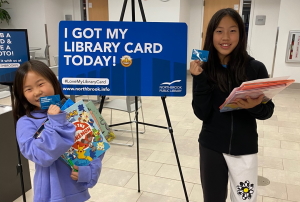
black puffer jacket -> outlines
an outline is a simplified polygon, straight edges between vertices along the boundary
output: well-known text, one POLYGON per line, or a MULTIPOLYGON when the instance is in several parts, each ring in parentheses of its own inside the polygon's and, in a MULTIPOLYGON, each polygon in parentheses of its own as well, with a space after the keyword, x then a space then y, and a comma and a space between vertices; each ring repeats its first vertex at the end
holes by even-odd
MULTIPOLYGON (((223 153, 235 155, 241 155, 257 153, 258 151, 258 137, 256 119, 263 120, 270 118, 272 116, 274 109, 274 104, 271 100, 265 104, 260 104, 252 108, 220 113, 219 107, 225 100, 228 97, 229 93, 225 93, 220 90, 217 85, 209 85, 208 78, 204 70, 199 76, 193 76, 193 99, 192 104, 195 115, 204 122, 200 134, 199 141, 201 145, 210 149, 223 153)), ((252 80, 264 78, 268 78, 268 74, 264 64, 251 58, 248 66, 246 69, 246 73, 248 80, 252 80)), ((236 85, 231 88, 237 87, 236 85)))

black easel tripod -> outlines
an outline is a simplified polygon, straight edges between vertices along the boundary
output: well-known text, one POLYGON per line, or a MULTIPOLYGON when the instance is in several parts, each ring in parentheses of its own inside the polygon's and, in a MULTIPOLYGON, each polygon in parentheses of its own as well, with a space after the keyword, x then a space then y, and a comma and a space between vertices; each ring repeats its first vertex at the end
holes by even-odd
MULTIPOLYGON (((20 176, 21 185, 23 200, 23 202, 26 202, 26 198, 24 184, 23 171, 21 157, 19 146, 16 138, 17 151, 18 157, 18 163, 16 167, 17 169, 17 174, 21 175, 20 176)), ((10 93, 11 99, 11 104, 13 110, 14 108, 14 99, 13 92, 12 88, 13 84, 12 82, 2 82, 4 83, 0 83, 1 85, 5 85, 9 86, 10 93)), ((16 131, 16 121, 14 118, 14 131, 16 131)))
MULTIPOLYGON (((189 202, 189 201, 184 180, 178 155, 177 149, 176 146, 170 119, 165 99, 167 98, 165 96, 161 98, 168 125, 168 127, 151 124, 138 121, 138 98, 139 97, 135 96, 135 118, 133 122, 137 123, 136 124, 136 133, 137 139, 136 137, 137 143, 137 160, 138 180, 138 192, 140 192, 140 178, 139 157, 139 136, 138 125, 141 124, 160 128, 164 129, 168 129, 171 136, 172 141, 175 154, 179 171, 183 188, 184 190, 185 197, 187 202, 189 202)), ((143 22, 146 22, 145 14, 141 0, 138 0, 138 1, 143 22)), ((124 1, 120 18, 120 21, 123 21, 127 3, 128 0, 124 0, 124 1)), ((132 21, 135 22, 135 0, 131 0, 132 17, 132 21)), ((101 113, 102 111, 105 98, 103 95, 100 103, 99 112, 101 113)), ((109 127, 116 126, 127 124, 132 122, 125 122, 123 123, 113 124, 109 127)))

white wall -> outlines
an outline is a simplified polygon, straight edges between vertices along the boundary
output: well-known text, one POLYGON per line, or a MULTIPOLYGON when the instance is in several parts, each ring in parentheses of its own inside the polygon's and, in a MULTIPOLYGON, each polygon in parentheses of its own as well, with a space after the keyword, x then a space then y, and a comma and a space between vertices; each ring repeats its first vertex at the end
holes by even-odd
POLYGON ((269 74, 271 74, 274 55, 274 50, 275 46, 276 36, 278 21, 280 5, 280 0, 252 0, 251 7, 251 13, 249 25, 248 42, 248 53, 256 59, 264 63, 267 69, 269 74), (255 19, 256 15, 266 15, 266 21, 265 25, 255 25, 255 19))
MULTIPOLYGON (((58 41, 59 27, 59 23, 60 21, 65 20, 65 15, 72 15, 72 20, 81 20, 80 1, 81 0, 45 0, 45 17, 47 26, 48 34, 48 42, 50 46, 49 50, 50 54, 50 64, 54 66, 54 56, 58 55, 58 41)), ((43 52, 39 53, 43 55, 43 52)))
POLYGON ((190 12, 189 10, 190 20, 188 30, 189 31, 188 36, 188 56, 187 65, 189 69, 189 62, 191 57, 192 49, 201 49, 201 44, 202 40, 201 37, 202 29, 202 25, 203 17, 202 19, 203 5, 203 0, 189 0, 190 2, 190 12))
MULTIPOLYGON (((298 9, 300 6, 300 0, 262 0, 253 0, 252 17, 256 15, 266 15, 266 25, 262 26, 254 25, 250 21, 249 51, 255 58, 263 62, 271 73, 277 25, 280 27, 274 72, 274 76, 290 75, 298 83, 300 83, 300 63, 285 63, 285 58, 288 35, 289 30, 300 30, 300 23, 298 22, 300 18, 300 13, 298 9), (279 9, 277 3, 280 2, 279 9)), ((58 54, 57 50, 58 22, 64 19, 64 14, 72 14, 75 20, 81 20, 79 0, 10 0, 10 5, 5 5, 11 16, 13 18, 8 26, 5 22, 0 24, 0 28, 24 28, 28 30, 29 45, 44 48, 46 43, 44 28, 44 24, 48 23, 48 31, 51 56, 58 54)), ((152 22, 174 22, 185 21, 188 25, 188 63, 192 48, 199 49, 201 43, 203 0, 171 0, 167 2, 163 2, 159 0, 148 0, 143 2, 145 12, 147 21, 152 22)), ((123 3, 123 0, 109 0, 109 20, 114 21, 119 21, 120 16, 123 3)), ((124 19, 126 21, 131 21, 131 9, 129 0, 124 19)), ((136 21, 142 21, 139 9, 138 3, 136 3, 136 21)))
POLYGON ((286 63, 285 60, 287 46, 288 36, 290 30, 300 30, 300 22, 299 24, 300 14, 299 10, 300 6, 300 1, 298 0, 281 0, 279 17, 278 26, 280 27, 278 39, 278 43, 274 72, 274 77, 278 76, 282 76, 289 75, 291 79, 295 79, 296 83, 300 83, 300 63, 286 63))
POLYGON ((66 15, 72 15, 72 20, 82 21, 81 20, 81 11, 80 0, 62 0, 61 2, 63 6, 63 13, 64 17, 66 15))
POLYGON ((179 11, 179 22, 184 22, 188 24, 186 25, 189 25, 190 17, 189 13, 190 11, 190 5, 191 1, 189 0, 180 0, 179 11))
MULTIPOLYGON (((44 24, 47 24, 48 32, 48 40, 50 45, 50 52, 51 64, 54 64, 53 57, 58 54, 58 24, 60 20, 64 20, 66 14, 71 14, 73 20, 81 20, 80 0, 15 0, 9 0, 10 4, 8 6, 8 10, 12 18, 10 25, 4 23, 0 24, 0 28, 24 28, 28 29, 29 41, 30 46, 34 46, 44 48, 46 44, 46 40, 44 28, 44 24)), ((188 25, 188 48, 187 61, 190 61, 191 50, 194 48, 199 49, 201 42, 201 35, 203 0, 171 0, 167 2, 163 2, 159 0, 148 0, 143 2, 142 0, 147 22, 186 22, 188 25)), ((123 0, 109 0, 109 21, 119 21, 120 16, 123 4, 123 0)), ((124 21, 131 21, 131 1, 128 1, 124 19, 124 21)), ((138 3, 136 1, 136 21, 142 21, 138 3)), ((42 56, 44 49, 36 53, 37 55, 42 56)))
MULTIPOLYGON (((182 0, 180 1, 179 10, 179 22, 183 22, 187 24, 188 32, 188 33, 189 34, 190 21, 190 2, 192 1, 188 0, 190 1, 182 0)), ((189 56, 189 44, 188 44, 187 45, 187 59, 189 56)), ((188 35, 188 37, 190 36, 188 35)), ((187 40, 187 44, 188 42, 187 40)))
MULTIPOLYGON (((48 43, 50 46, 49 50, 50 56, 50 64, 52 65, 54 64, 54 60, 53 56, 58 54, 58 35, 59 31, 58 27, 61 20, 64 20, 64 17, 63 4, 61 0, 46 0, 45 3, 45 16, 47 27, 48 39, 48 43)), ((40 55, 43 56, 45 55, 40 55)))
POLYGON ((44 0, 10 0, 8 5, 4 4, 11 17, 11 20, 8 26, 5 22, 0 24, 0 28, 12 28, 27 29, 28 33, 29 46, 40 47, 45 47, 46 41, 45 43, 44 25, 45 23, 44 0))
MULTIPOLYGON (((163 2, 159 0, 148 0, 146 1, 142 1, 145 15, 146 17, 146 21, 149 22, 179 22, 180 4, 180 0, 171 0, 167 2, 163 2)), ((119 21, 123 5, 124 0, 108 0, 109 12, 109 21, 119 21)), ((131 1, 128 1, 123 21, 132 21, 131 6, 131 1)), ((135 7, 135 16, 136 20, 134 21, 142 21, 142 19, 138 2, 136 0, 135 7)))
POLYGON ((48 38, 48 42, 50 45, 50 63, 54 64, 53 56, 58 54, 58 22, 65 19, 65 14, 73 14, 73 20, 81 20, 80 0, 17 0, 9 0, 9 4, 5 6, 11 17, 11 20, 9 25, 5 23, 0 23, 0 28, 12 28, 27 29, 28 35, 29 46, 36 47, 40 47, 42 50, 36 52, 36 56, 44 56, 44 49, 46 45, 45 24, 47 24, 48 38))
MULTIPOLYGON (((148 0, 146 1, 142 1, 147 23, 148 22, 183 22, 187 23, 188 27, 188 42, 187 65, 187 70, 189 67, 189 63, 192 49, 199 49, 201 42, 201 35, 203 0, 171 0, 167 2, 163 2, 159 0, 148 0)), ((109 21, 119 21, 122 8, 123 4, 123 0, 109 0, 109 21)), ((130 1, 128 1, 123 21, 132 21, 131 14, 131 5, 130 1)), ((136 2, 136 21, 142 21, 142 19, 139 8, 138 4, 136 2)))

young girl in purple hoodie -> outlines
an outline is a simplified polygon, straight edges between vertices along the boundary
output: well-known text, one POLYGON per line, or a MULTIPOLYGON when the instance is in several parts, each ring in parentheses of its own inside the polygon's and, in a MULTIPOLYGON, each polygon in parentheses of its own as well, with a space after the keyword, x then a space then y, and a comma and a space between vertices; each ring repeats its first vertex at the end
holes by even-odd
POLYGON ((51 105, 48 110, 41 109, 39 98, 41 97, 59 94, 61 98, 65 98, 55 74, 51 70, 49 67, 42 62, 35 60, 31 60, 22 64, 16 71, 14 85, 14 93, 15 99, 13 112, 17 123, 16 130, 17 138, 21 153, 28 159, 35 163, 34 188, 34 202, 82 202, 88 200, 90 197, 88 189, 94 186, 97 182, 101 171, 103 154, 100 158, 95 159, 87 166, 74 166, 79 172, 71 171, 73 170, 58 158, 74 144, 75 132, 75 126, 66 119, 66 113, 61 111, 59 107, 55 105, 51 105), (48 117, 49 121, 45 123, 44 129, 39 138, 35 139, 33 135, 48 117))

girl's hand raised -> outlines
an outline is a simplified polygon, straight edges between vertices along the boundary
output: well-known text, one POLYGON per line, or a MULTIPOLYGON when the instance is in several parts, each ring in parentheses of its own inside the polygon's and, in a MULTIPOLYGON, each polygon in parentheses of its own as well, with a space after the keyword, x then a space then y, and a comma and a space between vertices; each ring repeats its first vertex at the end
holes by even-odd
POLYGON ((264 97, 263 93, 262 95, 261 95, 257 98, 253 99, 248 96, 247 95, 246 99, 239 99, 235 100, 235 104, 239 106, 240 108, 247 109, 252 108, 256 106, 261 103, 264 97))
POLYGON ((48 110, 48 114, 51 115, 55 115, 60 113, 60 107, 59 107, 56 105, 50 105, 49 109, 48 110))
POLYGON ((203 70, 201 66, 202 66, 203 62, 199 60, 194 60, 190 62, 190 68, 189 70, 191 74, 196 76, 201 74, 203 70))

